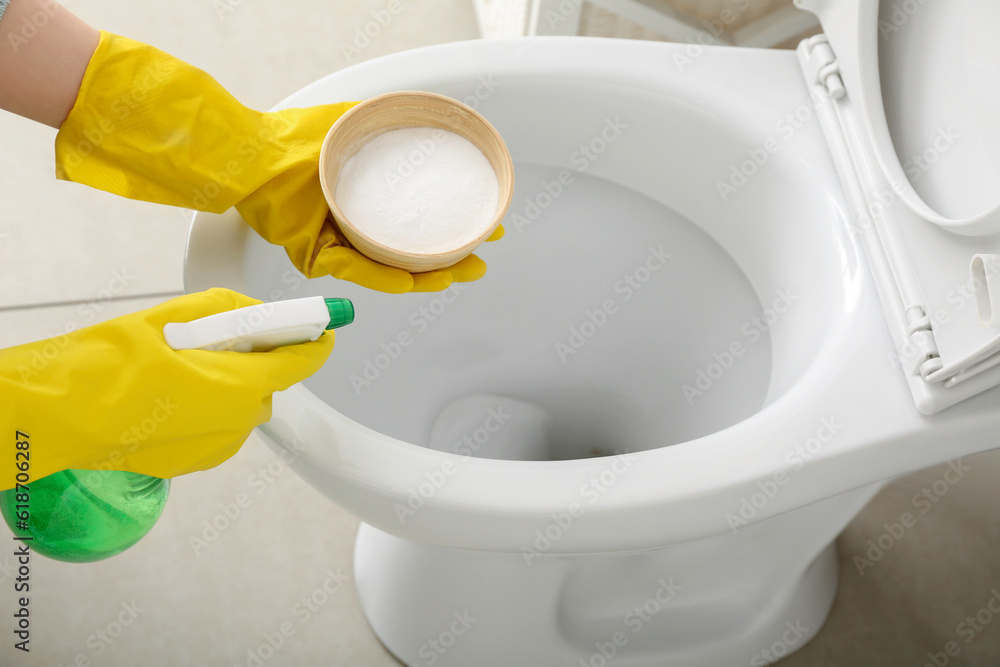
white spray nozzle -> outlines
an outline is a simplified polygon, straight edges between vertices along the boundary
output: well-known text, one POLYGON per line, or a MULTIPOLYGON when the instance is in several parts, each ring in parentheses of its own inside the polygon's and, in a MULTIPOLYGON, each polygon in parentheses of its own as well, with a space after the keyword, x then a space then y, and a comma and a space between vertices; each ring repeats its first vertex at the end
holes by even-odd
POLYGON ((326 330, 350 324, 354 318, 354 307, 348 299, 328 299, 318 296, 255 305, 211 315, 187 323, 167 323, 163 330, 165 342, 175 350, 198 349, 216 351, 261 352, 287 345, 292 345, 315 340, 326 330))

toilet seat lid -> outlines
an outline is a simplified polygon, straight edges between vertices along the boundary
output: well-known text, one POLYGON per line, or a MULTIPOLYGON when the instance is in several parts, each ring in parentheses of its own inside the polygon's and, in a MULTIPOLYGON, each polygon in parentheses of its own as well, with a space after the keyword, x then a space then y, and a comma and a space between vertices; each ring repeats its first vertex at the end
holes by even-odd
POLYGON ((1000 302, 1000 112, 1000 43, 990 34, 1000 27, 1000 3, 990 0, 795 0, 797 6, 817 13, 825 33, 805 40, 798 47, 799 62, 817 102, 816 108, 853 213, 849 223, 863 243, 898 354, 894 361, 903 370, 919 410, 929 415, 1000 385, 1000 317, 995 317, 993 302, 1000 302))
POLYGON ((992 0, 795 0, 796 5, 817 14, 837 59, 844 86, 854 103, 857 122, 865 133, 885 175, 905 204, 922 218, 958 234, 975 236, 1000 232, 1000 42, 995 35, 1000 25, 1000 3, 992 0))

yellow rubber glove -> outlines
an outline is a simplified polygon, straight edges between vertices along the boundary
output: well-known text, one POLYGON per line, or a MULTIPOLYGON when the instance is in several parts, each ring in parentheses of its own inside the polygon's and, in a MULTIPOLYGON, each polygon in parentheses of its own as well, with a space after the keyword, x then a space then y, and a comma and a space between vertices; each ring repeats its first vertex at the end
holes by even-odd
POLYGON ((237 452, 254 427, 271 419, 271 393, 287 388, 318 371, 335 345, 333 331, 327 331, 316 341, 254 353, 170 349, 163 339, 162 328, 168 322, 184 322, 261 302, 238 293, 218 288, 173 299, 152 308, 68 333, 62 337, 0 350, 0 422, 4 427, 0 449, 0 491, 15 486, 17 441, 27 442, 31 481, 65 469, 121 470, 168 478, 217 466, 237 452))
MULTIPOLYGON (((56 139, 56 176, 134 199, 218 213, 235 206, 251 227, 267 241, 284 247, 293 264, 309 278, 330 275, 385 292, 434 291, 447 288, 453 281, 472 281, 484 276, 486 264, 474 255, 445 270, 414 274, 377 263, 354 250, 333 223, 319 182, 318 161, 321 145, 330 127, 354 102, 262 113, 243 106, 208 74, 153 47, 102 31, 98 46, 85 73, 77 100, 56 139)), ((490 240, 502 237, 502 228, 490 240)))

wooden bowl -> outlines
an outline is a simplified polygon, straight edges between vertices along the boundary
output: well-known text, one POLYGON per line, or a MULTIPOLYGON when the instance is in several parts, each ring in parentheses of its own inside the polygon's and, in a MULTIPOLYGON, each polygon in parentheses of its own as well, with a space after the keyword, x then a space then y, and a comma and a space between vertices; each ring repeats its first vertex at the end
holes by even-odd
POLYGON ((511 156, 501 136, 489 122, 469 106, 442 95, 419 91, 400 91, 376 96, 358 104, 340 117, 327 134, 320 152, 320 182, 331 212, 342 233, 359 252, 378 262, 412 272, 426 272, 451 266, 470 254, 494 232, 507 212, 513 195, 514 173, 511 156), (367 143, 384 132, 409 127, 427 127, 450 131, 466 139, 479 148, 493 167, 500 188, 495 217, 475 240, 447 252, 428 254, 406 252, 385 246, 369 237, 353 225, 337 204, 335 197, 338 177, 344 164, 367 143))

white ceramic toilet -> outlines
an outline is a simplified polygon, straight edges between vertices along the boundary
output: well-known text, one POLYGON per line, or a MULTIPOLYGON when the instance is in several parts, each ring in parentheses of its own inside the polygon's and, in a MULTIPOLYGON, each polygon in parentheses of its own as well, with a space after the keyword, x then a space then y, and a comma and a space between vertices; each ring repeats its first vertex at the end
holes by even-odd
POLYGON ((503 240, 480 249, 490 268, 485 279, 437 294, 384 295, 329 278, 305 281, 283 254, 253 234, 235 212, 195 217, 185 268, 188 292, 222 285, 268 301, 324 294, 354 299, 358 320, 337 334, 336 350, 320 374, 274 398, 273 419, 259 431, 308 483, 362 519, 353 566, 362 606, 378 637, 406 665, 602 667, 765 665, 803 646, 822 626, 837 590, 834 539, 888 479, 1000 445, 1000 328, 980 324, 1000 288, 989 256, 1000 254, 1000 50, 993 36, 1000 23, 1000 4, 986 0, 938 1, 806 0, 796 3, 819 14, 827 36, 806 41, 797 52, 579 38, 452 43, 368 61, 319 80, 280 105, 304 106, 415 88, 450 95, 479 109, 503 135, 515 160, 517 185, 503 240), (977 282, 969 274, 974 255, 987 255, 977 282))

